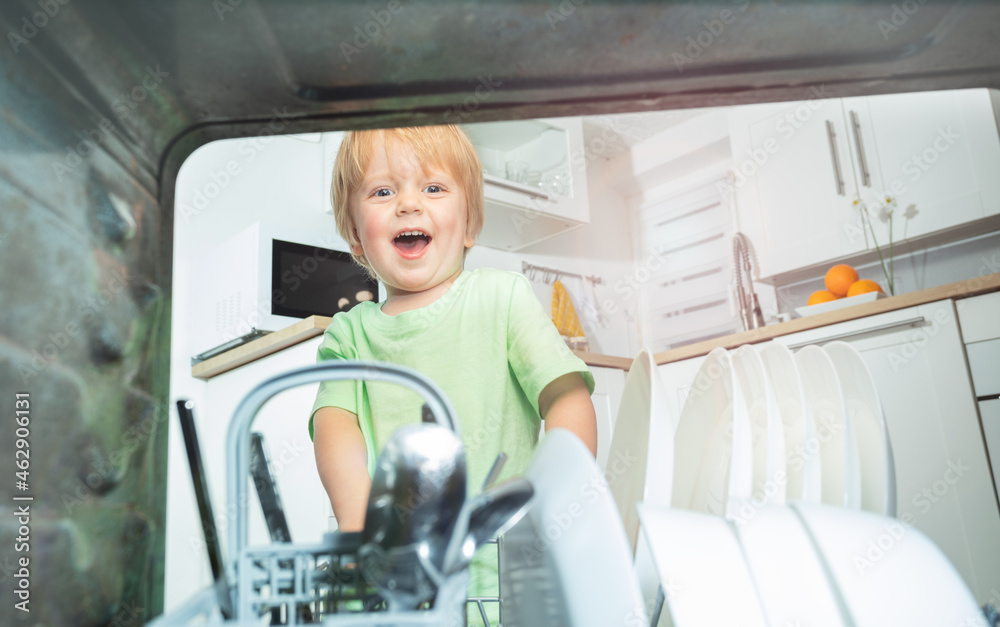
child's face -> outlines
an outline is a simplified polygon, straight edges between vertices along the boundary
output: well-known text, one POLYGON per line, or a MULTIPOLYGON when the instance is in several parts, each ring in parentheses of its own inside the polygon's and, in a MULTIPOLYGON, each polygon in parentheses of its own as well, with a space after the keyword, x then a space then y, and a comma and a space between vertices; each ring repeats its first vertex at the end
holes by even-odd
POLYGON ((461 274, 464 251, 474 245, 474 239, 467 234, 467 211, 464 190, 457 179, 445 170, 422 166, 408 146, 397 142, 385 143, 383 137, 379 135, 361 184, 351 197, 351 207, 361 243, 351 248, 356 255, 364 254, 380 280, 384 283, 389 297, 427 291, 440 286, 446 288, 461 274))

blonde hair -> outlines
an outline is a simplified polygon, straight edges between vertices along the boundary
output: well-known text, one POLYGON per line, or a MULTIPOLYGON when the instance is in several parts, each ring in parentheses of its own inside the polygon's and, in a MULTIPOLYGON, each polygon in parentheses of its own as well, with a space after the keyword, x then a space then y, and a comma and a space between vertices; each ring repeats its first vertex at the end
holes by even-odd
MULTIPOLYGON (((357 226, 350 205, 351 196, 359 188, 379 137, 387 144, 396 143, 409 147, 421 164, 446 170, 459 181, 464 190, 467 210, 467 235, 475 239, 481 232, 484 220, 483 173, 479 158, 471 142, 463 131, 455 125, 411 127, 346 132, 334 165, 331 189, 331 197, 338 234, 352 247, 360 244, 357 226)), ((374 272, 364 255, 356 255, 351 251, 352 258, 374 276, 374 272)))

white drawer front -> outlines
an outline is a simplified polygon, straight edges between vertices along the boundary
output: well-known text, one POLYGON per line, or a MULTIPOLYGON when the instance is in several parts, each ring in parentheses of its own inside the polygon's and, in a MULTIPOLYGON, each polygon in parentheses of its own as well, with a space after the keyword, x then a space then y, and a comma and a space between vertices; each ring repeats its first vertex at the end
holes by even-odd
POLYGON ((994 482, 994 486, 1000 486, 1000 399, 985 401, 979 401, 980 414, 989 457, 991 463, 994 482))
POLYGON ((1000 394, 1000 338, 996 339, 966 344, 966 351, 975 392, 978 397, 1000 394))
POLYGON ((979 342, 985 340, 1000 338, 1000 291, 957 301, 956 305, 962 330, 963 340, 967 343, 979 342))

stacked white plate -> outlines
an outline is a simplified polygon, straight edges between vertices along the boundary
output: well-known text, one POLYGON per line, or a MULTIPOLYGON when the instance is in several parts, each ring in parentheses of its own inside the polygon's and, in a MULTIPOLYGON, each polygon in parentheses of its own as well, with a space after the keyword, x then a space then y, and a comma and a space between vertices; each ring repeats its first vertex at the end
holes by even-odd
POLYGON ((658 505, 670 505, 673 464, 671 456, 662 454, 664 450, 673 450, 674 423, 668 413, 667 404, 653 354, 649 349, 643 349, 634 360, 627 376, 610 444, 605 475, 624 524, 631 549, 635 550, 639 524, 636 503, 643 502, 658 505))
MULTIPOLYGON (((659 476, 672 480, 668 508, 652 501, 639 504, 640 530, 635 568, 646 602, 651 604, 657 584, 665 594, 664 620, 679 627, 728 624, 771 625, 814 624, 823 626, 937 624, 965 617, 975 618, 978 609, 965 584, 937 548, 918 531, 895 522, 895 481, 890 441, 874 382, 859 352, 841 341, 794 351, 779 343, 771 342, 732 350, 714 349, 706 358, 693 381, 672 439, 663 438, 660 445, 673 445, 672 476, 664 471, 659 476), (857 559, 871 542, 893 546, 877 564, 867 564, 861 573, 857 559), (727 599, 726 608, 739 607, 738 617, 717 604, 721 594, 727 599)), ((644 359, 638 370, 644 379, 649 366, 644 359)), ((651 409, 655 403, 631 406, 651 409)))
POLYGON ((891 516, 896 514, 895 474, 891 444, 877 391, 867 365, 855 349, 845 342, 836 341, 826 344, 823 348, 833 364, 840 382, 846 411, 851 423, 857 444, 861 478, 861 508, 867 511, 884 513, 891 516))
POLYGON ((794 353, 780 343, 772 342, 727 351, 719 347, 709 354, 695 378, 680 417, 672 443, 674 451, 671 506, 720 515, 737 520, 764 505, 798 501, 827 504, 894 515, 896 495, 890 442, 874 382, 859 353, 845 342, 805 347, 794 353))
POLYGON ((675 507, 722 515, 733 516, 740 503, 752 497, 754 472, 752 429, 748 410, 730 353, 720 348, 710 352, 694 380, 679 420, 674 440, 673 488, 670 503, 675 507))
POLYGON ((920 532, 886 516, 822 504, 798 502, 782 505, 765 505, 742 525, 720 517, 671 508, 639 505, 643 541, 649 545, 657 574, 664 585, 666 622, 677 627, 725 627, 731 625, 810 625, 833 627, 860 625, 896 626, 925 625, 968 625, 987 627, 982 611, 960 575, 936 545, 920 532), (886 547, 875 561, 863 557, 870 543, 886 547))
POLYGON ((818 445, 809 404, 805 400, 805 396, 793 352, 782 344, 769 342, 755 347, 763 362, 774 395, 785 436, 786 500, 821 501, 821 479, 822 471, 818 454, 818 445))

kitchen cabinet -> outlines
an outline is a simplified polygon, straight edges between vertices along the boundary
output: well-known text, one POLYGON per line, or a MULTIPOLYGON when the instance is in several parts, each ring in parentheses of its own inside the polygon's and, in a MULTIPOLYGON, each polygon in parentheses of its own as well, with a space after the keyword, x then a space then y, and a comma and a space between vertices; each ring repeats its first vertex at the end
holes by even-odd
MULTIPOLYGON (((332 524, 332 509, 316 470, 313 446, 307 431, 308 419, 319 384, 313 384, 287 390, 276 396, 261 409, 251 429, 263 433, 293 542, 318 542, 332 524)), ((226 437, 230 421, 239 403, 259 383, 281 372, 315 363, 316 354, 322 335, 210 378, 205 384, 204 417, 203 446, 213 500, 220 504, 226 502, 226 437)), ((251 489, 252 494, 249 506, 249 536, 251 544, 271 543, 255 492, 251 489)))
POLYGON ((993 482, 995 487, 1000 485, 1000 398, 979 401, 979 408, 985 442, 990 455, 993 482))
POLYGON ((476 148, 484 169, 484 188, 486 219, 478 244, 507 251, 515 251, 558 234, 577 228, 589 222, 589 209, 582 118, 577 117, 468 124, 462 127, 476 148))
POLYGON ((595 388, 591 398, 594 405, 597 422, 598 445, 597 450, 597 461, 602 470, 606 468, 614 426, 624 389, 626 371, 616 368, 590 367, 595 381, 595 388))
POLYGON ((738 224, 738 229, 749 237, 756 250, 762 277, 769 277, 831 259, 847 257, 865 251, 868 245, 858 212, 851 202, 858 194, 846 116, 840 100, 825 98, 809 101, 736 107, 732 109, 730 119, 738 224))
MULTIPOLYGON (((894 200, 899 213, 912 206, 918 213, 904 223, 897 215, 894 221, 895 240, 920 237, 1000 213, 1000 150, 995 107, 989 89, 912 93, 845 99, 845 109, 859 111, 867 118, 873 142, 871 149, 865 148, 881 177, 881 187, 874 180, 869 188, 862 188, 861 202, 880 201, 878 191, 894 200)), ((888 242, 887 225, 876 220, 876 234, 881 244, 888 242)))
POLYGON ((803 269, 816 270, 836 261, 850 261, 873 249, 874 244, 859 210, 864 205, 875 215, 875 241, 884 246, 888 241, 888 226, 876 217, 886 197, 895 200, 894 241, 900 242, 936 234, 1000 214, 1000 180, 994 174, 1000 167, 1000 147, 992 91, 980 89, 835 99, 819 96, 811 101, 733 107, 729 117, 734 166, 739 229, 750 236, 758 251, 762 276, 773 279, 803 269), (908 220, 901 215, 910 207, 917 212, 908 220))
POLYGON ((1000 483, 1000 318, 996 315, 1000 308, 1000 291, 959 301, 959 316, 970 373, 978 405, 984 438, 992 469, 995 492, 1000 483))
POLYGON ((663 390, 666 395, 668 409, 673 417, 675 424, 679 421, 683 407, 691 388, 695 382, 695 378, 706 356, 699 356, 691 358, 659 365, 657 371, 663 383, 663 390))

